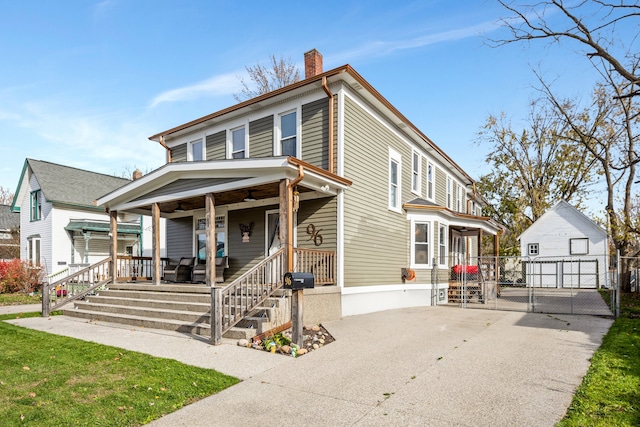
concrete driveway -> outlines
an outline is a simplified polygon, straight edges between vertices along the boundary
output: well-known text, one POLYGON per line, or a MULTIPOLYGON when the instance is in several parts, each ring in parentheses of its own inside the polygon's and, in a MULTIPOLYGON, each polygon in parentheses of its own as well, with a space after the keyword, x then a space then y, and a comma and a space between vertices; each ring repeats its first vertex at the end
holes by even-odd
POLYGON ((243 379, 241 383, 153 422, 151 426, 220 426, 280 424, 361 426, 378 425, 462 426, 552 426, 564 416, 576 388, 589 367, 589 361, 613 320, 583 315, 554 315, 482 310, 468 310, 450 307, 428 307, 395 310, 351 317, 323 324, 337 341, 297 359, 238 347, 231 343, 215 347, 193 338, 171 332, 135 329, 104 323, 93 323, 61 316, 10 321, 15 324, 180 360, 190 364, 216 369, 243 379))

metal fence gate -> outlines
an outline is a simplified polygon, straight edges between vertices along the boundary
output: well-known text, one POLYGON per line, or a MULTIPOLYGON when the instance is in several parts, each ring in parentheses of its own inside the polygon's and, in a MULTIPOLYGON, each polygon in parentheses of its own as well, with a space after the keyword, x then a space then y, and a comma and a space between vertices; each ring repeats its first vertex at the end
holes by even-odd
MULTIPOLYGON (((448 302, 466 308, 476 308, 557 314, 584 314, 610 316, 615 312, 615 298, 610 298, 611 303, 607 304, 600 294, 601 291, 612 293, 617 289, 617 275, 611 272, 609 258, 605 256, 557 257, 490 257, 470 258, 450 267, 448 302)), ((640 282, 640 263, 636 277, 640 282)))

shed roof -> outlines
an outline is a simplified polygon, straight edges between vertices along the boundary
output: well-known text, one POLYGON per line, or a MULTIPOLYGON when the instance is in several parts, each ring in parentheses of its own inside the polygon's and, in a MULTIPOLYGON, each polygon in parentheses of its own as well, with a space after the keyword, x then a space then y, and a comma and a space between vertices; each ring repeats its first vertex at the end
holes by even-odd
POLYGON ((15 229, 19 228, 20 224, 20 217, 19 213, 11 212, 11 205, 0 205, 0 230, 8 230, 15 229))

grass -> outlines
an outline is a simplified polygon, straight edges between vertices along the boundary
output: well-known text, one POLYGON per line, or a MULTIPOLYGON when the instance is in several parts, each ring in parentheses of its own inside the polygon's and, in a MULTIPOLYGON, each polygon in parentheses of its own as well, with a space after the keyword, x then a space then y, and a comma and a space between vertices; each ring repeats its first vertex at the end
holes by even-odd
MULTIPOLYGON (((3 426, 52 426, 56 425, 75 426, 83 425, 122 426, 142 425, 237 383, 237 379, 212 370, 185 365, 174 360, 157 358, 139 353, 19 327, 0 321, 0 418, 3 426)), ((0 320, 22 317, 30 317, 40 313, 23 313, 1 316, 0 320)))
POLYGON ((589 369, 576 393, 565 417, 557 426, 563 427, 584 426, 640 426, 640 297, 636 294, 622 294, 620 315, 604 338, 601 346, 594 354, 589 369))
POLYGON ((29 304, 41 304, 41 299, 39 294, 31 296, 27 294, 15 293, 10 293, 6 294, 4 293, 0 293, 0 306, 12 305, 29 304))

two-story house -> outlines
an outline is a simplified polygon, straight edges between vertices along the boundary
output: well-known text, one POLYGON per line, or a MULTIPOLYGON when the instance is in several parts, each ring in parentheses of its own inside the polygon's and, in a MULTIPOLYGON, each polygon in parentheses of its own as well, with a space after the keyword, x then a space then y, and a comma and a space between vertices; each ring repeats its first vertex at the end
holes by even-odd
MULTIPOLYGON (((97 206, 93 203, 99 196, 123 186, 131 180, 34 159, 26 159, 21 174, 11 209, 19 214, 21 234, 20 239, 20 258, 41 267, 49 281, 53 281, 74 271, 99 261, 109 255, 109 216, 102 207, 97 206)), ((151 240, 149 231, 145 233, 144 219, 139 215, 122 212, 119 217, 118 232, 118 253, 122 256, 144 255, 144 241, 149 242, 147 252, 150 252, 151 240)))
MULTIPOLYGON (((286 268, 321 269, 312 262, 300 267, 299 259, 320 250, 330 253, 328 279, 316 280, 316 289, 305 290, 306 313, 315 321, 400 307, 433 305, 446 302, 451 268, 467 256, 479 254, 483 234, 497 236, 502 226, 480 214, 484 201, 476 194, 473 179, 349 65, 322 72, 322 56, 315 49, 305 54, 305 79, 301 81, 169 129, 149 137, 166 151, 166 165, 99 198, 96 204, 110 211, 114 218, 122 212, 150 215, 154 225, 159 218, 166 218, 167 257, 194 257, 211 262, 215 256, 227 256, 224 284, 232 283, 283 247, 288 250, 286 268)), ((156 283, 160 283, 160 263, 156 260, 156 283)), ((213 283, 214 271, 210 266, 206 283, 213 283)))

